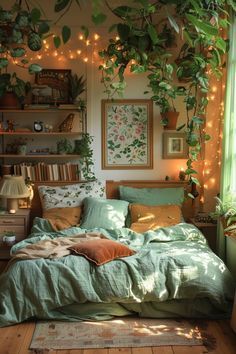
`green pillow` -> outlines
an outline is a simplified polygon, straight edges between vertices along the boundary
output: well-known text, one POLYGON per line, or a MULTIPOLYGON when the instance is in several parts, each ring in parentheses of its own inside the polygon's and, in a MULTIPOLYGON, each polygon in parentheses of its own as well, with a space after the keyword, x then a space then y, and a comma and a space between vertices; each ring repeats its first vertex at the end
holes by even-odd
POLYGON ((128 211, 128 207, 129 203, 126 201, 111 199, 104 199, 92 197, 86 197, 83 202, 83 210, 82 221, 80 225, 81 228, 89 229, 96 228, 100 228, 113 229, 125 227, 125 221, 128 211))
POLYGON ((135 203, 153 206, 156 205, 164 205, 168 204, 181 205, 184 199, 184 188, 180 187, 174 188, 138 188, 123 186, 119 186, 119 192, 121 201, 122 200, 128 201, 130 203, 135 203))

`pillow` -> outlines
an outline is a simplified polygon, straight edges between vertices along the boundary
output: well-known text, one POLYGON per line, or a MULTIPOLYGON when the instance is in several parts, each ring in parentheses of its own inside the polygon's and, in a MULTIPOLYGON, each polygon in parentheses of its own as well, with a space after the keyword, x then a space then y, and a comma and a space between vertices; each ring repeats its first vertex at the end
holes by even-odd
POLYGON ((135 254, 135 252, 124 245, 112 240, 103 239, 97 240, 87 241, 73 245, 68 248, 75 254, 81 255, 85 257, 97 265, 101 265, 118 258, 126 257, 131 256, 135 254))
POLYGON ((80 207, 73 207, 69 208, 54 208, 46 210, 43 213, 43 218, 47 219, 49 222, 51 226, 54 231, 58 231, 74 226, 79 226, 82 208, 80 207))
POLYGON ((125 201, 118 200, 112 199, 103 199, 90 197, 84 198, 83 207, 83 211, 82 218, 80 226, 82 228, 90 229, 95 228, 101 228, 112 229, 121 228, 125 226, 125 220, 128 213, 128 207, 129 203, 125 201))
POLYGON ((53 187, 55 186, 39 186, 38 188, 42 206, 43 210, 54 208, 74 207, 81 206, 84 198, 89 196, 94 197, 106 198, 106 194, 105 181, 90 181, 92 182, 87 182, 70 185, 53 187))
POLYGON ((119 186, 120 199, 128 201, 130 203, 135 203, 147 205, 164 205, 168 204, 181 205, 184 199, 184 188, 180 187, 174 188, 136 188, 124 186, 119 186))
POLYGON ((170 205, 150 206, 139 204, 131 204, 130 206, 131 224, 130 228, 134 231, 142 233, 149 230, 153 230, 157 229, 161 227, 166 227, 170 226, 175 225, 181 222, 181 210, 180 206, 176 205, 170 205))

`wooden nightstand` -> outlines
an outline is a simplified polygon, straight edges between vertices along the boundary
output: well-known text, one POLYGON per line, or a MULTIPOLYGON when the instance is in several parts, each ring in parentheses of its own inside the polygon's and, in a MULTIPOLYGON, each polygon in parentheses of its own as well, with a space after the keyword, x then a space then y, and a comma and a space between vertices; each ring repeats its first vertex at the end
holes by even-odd
POLYGON ((214 252, 216 252, 217 231, 217 224, 211 223, 206 223, 197 221, 193 218, 191 218, 190 217, 189 222, 197 227, 203 234, 207 240, 209 245, 214 252))
POLYGON ((28 234, 29 228, 29 220, 30 210, 28 209, 19 209, 16 214, 11 214, 7 213, 3 214, 0 215, 0 259, 9 259, 10 257, 10 247, 6 246, 2 241, 4 231, 14 231, 16 236, 16 242, 18 242, 25 238, 28 234))

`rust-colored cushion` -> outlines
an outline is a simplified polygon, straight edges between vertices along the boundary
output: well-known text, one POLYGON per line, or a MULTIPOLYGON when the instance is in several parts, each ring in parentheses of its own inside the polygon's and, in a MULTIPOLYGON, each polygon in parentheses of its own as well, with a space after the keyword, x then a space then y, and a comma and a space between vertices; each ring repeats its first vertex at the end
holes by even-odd
POLYGON ((58 208, 54 208, 46 210, 43 213, 43 218, 48 219, 54 231, 58 231, 74 226, 78 226, 80 222, 81 212, 81 208, 79 205, 78 207, 58 208))
POLYGON ((181 222, 181 208, 177 205, 165 205, 151 206, 139 204, 130 204, 131 226, 130 228, 134 231, 141 233, 149 230, 153 230, 157 229, 161 227, 165 227, 175 225, 181 222))
POLYGON ((100 240, 90 240, 86 242, 76 244, 68 248, 74 253, 86 257, 90 261, 94 262, 97 265, 101 265, 113 260, 119 258, 130 256, 136 253, 124 245, 112 240, 102 239, 100 240))

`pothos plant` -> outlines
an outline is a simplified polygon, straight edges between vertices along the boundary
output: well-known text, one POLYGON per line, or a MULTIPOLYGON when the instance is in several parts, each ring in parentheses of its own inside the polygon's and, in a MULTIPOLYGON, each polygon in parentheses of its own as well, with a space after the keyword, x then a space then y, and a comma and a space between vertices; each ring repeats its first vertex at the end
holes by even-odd
POLYGON ((87 180, 93 180, 95 179, 95 175, 93 169, 94 162, 93 159, 93 150, 91 146, 91 145, 93 141, 93 137, 88 133, 83 133, 81 139, 76 141, 77 143, 74 149, 74 153, 78 154, 80 159, 81 166, 81 170, 82 174, 86 181, 87 180))

